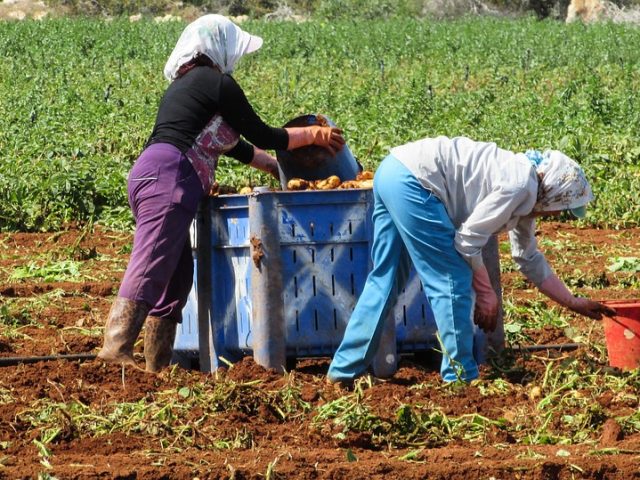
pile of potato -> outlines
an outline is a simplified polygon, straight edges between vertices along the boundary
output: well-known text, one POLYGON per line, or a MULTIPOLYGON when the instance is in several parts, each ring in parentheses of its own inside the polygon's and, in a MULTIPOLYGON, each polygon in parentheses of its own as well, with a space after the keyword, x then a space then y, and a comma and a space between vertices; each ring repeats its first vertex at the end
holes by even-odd
MULTIPOLYGON (((287 190, 295 191, 312 190, 352 189, 371 189, 373 186, 373 181, 374 173, 366 170, 361 172, 357 175, 355 180, 350 180, 343 182, 339 177, 334 175, 324 179, 316 180, 307 180, 299 178, 294 178, 288 181, 287 186, 287 190)), ((233 187, 222 185, 215 182, 210 192, 210 196, 215 196, 231 194, 240 194, 247 195, 253 193, 253 187, 247 186, 243 187, 239 190, 233 187)))
POLYGON ((287 185, 287 189, 296 191, 305 190, 320 190, 343 189, 369 189, 373 187, 373 172, 369 171, 363 171, 357 175, 356 179, 343 182, 341 180, 338 176, 333 175, 325 179, 317 180, 306 180, 298 178, 294 178, 288 181, 287 185))

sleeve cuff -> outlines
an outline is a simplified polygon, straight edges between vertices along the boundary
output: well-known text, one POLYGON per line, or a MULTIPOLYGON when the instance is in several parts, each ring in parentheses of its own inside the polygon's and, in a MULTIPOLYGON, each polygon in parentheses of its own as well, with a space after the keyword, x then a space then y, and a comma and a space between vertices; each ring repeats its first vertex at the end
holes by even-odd
POLYGON ((235 147, 224 154, 239 161, 244 164, 248 164, 252 161, 254 154, 254 146, 242 140, 240 140, 235 147))

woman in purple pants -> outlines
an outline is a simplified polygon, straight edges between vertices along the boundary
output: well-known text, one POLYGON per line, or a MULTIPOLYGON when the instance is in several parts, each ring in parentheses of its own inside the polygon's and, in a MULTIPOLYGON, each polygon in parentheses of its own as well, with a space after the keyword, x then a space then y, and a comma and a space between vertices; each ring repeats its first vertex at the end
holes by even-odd
POLYGON ((277 178, 277 165, 274 157, 262 149, 292 149, 313 144, 325 147, 335 154, 345 144, 340 129, 328 127, 273 128, 264 123, 254 111, 240 87, 230 75, 237 61, 245 54, 253 52, 261 47, 262 39, 244 31, 225 17, 218 15, 205 15, 187 26, 181 35, 164 69, 165 77, 171 82, 160 103, 154 128, 144 150, 129 173, 128 186, 129 201, 136 223, 131 257, 117 296, 111 308, 105 330, 103 347, 97 356, 105 362, 134 364, 133 345, 145 323, 144 352, 147 371, 156 372, 170 363, 177 323, 181 322, 181 313, 192 285, 193 263, 189 238, 189 229, 200 201, 211 191, 219 155, 225 154, 253 167, 270 173, 277 178))

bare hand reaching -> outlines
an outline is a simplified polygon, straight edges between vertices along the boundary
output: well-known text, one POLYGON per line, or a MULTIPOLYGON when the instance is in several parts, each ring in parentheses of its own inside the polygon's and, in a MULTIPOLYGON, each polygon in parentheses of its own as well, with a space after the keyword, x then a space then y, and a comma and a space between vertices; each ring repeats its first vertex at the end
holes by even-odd
POLYGON ((575 297, 569 308, 575 312, 597 320, 601 319, 603 315, 606 316, 612 317, 616 315, 616 311, 613 309, 599 302, 579 297, 575 297))
POLYGON ((474 322, 485 332, 492 332, 496 329, 499 306, 499 300, 491 284, 486 268, 483 266, 474 271, 473 276, 472 285, 476 295, 476 302, 474 314, 474 322))

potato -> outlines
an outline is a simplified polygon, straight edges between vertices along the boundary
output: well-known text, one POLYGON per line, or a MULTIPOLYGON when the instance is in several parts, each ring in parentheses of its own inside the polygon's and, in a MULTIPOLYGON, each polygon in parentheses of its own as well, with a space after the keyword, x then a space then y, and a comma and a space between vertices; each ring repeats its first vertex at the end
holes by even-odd
POLYGON ((370 171, 366 170, 363 171, 357 174, 356 179, 356 180, 360 181, 361 180, 372 180, 374 177, 374 173, 370 171))
POLYGON ((367 189, 372 189, 373 187, 373 179, 369 179, 365 180, 362 180, 358 181, 358 185, 360 185, 356 188, 367 189))
POLYGON ((287 189, 290 190, 304 190, 309 189, 310 185, 310 182, 306 180, 298 178, 291 178, 287 183, 287 189))
POLYGON ((219 185, 218 182, 214 182, 210 189, 209 196, 215 196, 229 194, 234 194, 238 192, 235 187, 224 185, 219 185))
POLYGON ((335 189, 340 185, 341 181, 338 176, 333 175, 323 180, 318 180, 314 182, 315 188, 319 190, 324 190, 335 189))
POLYGON ((361 188, 358 186, 359 182, 355 180, 350 180, 348 181, 342 182, 340 186, 338 187, 341 189, 352 189, 361 188))

